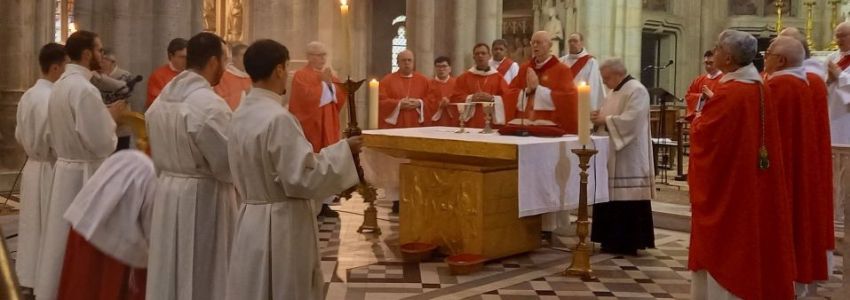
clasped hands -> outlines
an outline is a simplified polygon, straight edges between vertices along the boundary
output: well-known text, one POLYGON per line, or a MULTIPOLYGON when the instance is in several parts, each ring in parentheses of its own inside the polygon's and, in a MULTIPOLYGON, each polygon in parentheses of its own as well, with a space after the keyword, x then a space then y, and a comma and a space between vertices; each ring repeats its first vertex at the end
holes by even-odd
POLYGON ((404 98, 400 100, 400 109, 404 110, 413 109, 417 109, 421 107, 421 101, 420 99, 410 98, 404 98))

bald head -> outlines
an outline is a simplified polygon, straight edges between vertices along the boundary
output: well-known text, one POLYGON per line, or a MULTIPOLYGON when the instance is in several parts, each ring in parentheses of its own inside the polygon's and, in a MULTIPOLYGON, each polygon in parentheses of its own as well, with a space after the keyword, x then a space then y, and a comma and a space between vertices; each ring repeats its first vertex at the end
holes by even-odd
POLYGON ((537 31, 532 35, 531 44, 532 50, 532 54, 537 62, 542 62, 551 55, 550 49, 552 44, 551 39, 551 34, 546 31, 537 31))
POLYGON ((805 50, 800 42, 793 38, 785 36, 781 36, 774 39, 767 50, 765 60, 765 72, 769 74, 774 72, 801 66, 805 56, 805 50))
POLYGON ((397 64, 399 68, 398 71, 403 75, 409 75, 413 73, 414 69, 414 64, 415 60, 414 53, 410 50, 405 49, 397 55, 397 64))
POLYGON ((839 48, 842 52, 850 51, 850 22, 846 21, 837 25, 835 29, 834 37, 837 44, 839 48))
POLYGON ((310 67, 316 70, 321 70, 325 67, 327 60, 327 51, 326 47, 323 43, 316 41, 308 43, 306 48, 308 64, 310 67))
POLYGON ((798 28, 794 27, 789 27, 782 30, 778 35, 781 36, 792 38, 796 40, 801 43, 804 48, 805 52, 805 56, 807 59, 810 55, 808 46, 805 34, 801 32, 798 28))

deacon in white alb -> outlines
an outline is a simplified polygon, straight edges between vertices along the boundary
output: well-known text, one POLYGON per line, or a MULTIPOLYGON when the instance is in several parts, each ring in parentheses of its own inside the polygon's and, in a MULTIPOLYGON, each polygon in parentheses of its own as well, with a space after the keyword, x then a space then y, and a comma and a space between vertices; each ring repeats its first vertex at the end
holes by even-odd
POLYGON ((15 138, 24 149, 28 157, 23 171, 21 185, 21 208, 19 222, 19 239, 15 266, 20 286, 34 288, 40 245, 46 220, 47 206, 50 198, 56 155, 50 144, 47 125, 48 117, 48 100, 54 84, 64 72, 67 56, 62 45, 54 43, 49 43, 40 48, 39 61, 42 78, 37 81, 34 86, 25 92, 19 102, 16 117, 15 138))
POLYGON ((195 35, 189 40, 187 50, 187 69, 171 80, 145 113, 153 160, 159 173, 159 187, 154 201, 147 285, 147 299, 157 300, 184 299, 212 300, 223 298, 226 274, 236 210, 236 195, 232 184, 226 148, 226 129, 230 121, 231 111, 226 102, 211 88, 219 82, 225 67, 223 40, 214 34, 206 32, 195 35))
POLYGON ((850 22, 842 22, 835 28, 835 40, 838 45, 839 51, 832 54, 828 57, 828 75, 827 84, 828 84, 831 138, 833 144, 842 144, 846 145, 850 144, 850 22))
POLYGON ((323 148, 317 154, 306 138, 296 118, 282 106, 287 80, 288 49, 273 40, 260 40, 251 45, 244 55, 245 68, 255 84, 232 118, 227 148, 236 185, 243 201, 240 212, 227 279, 227 299, 237 300, 248 299, 324 299, 324 283, 319 261, 317 226, 315 213, 322 202, 310 199, 324 199, 356 184, 358 180, 352 154, 360 149, 359 138, 343 140, 323 148))
POLYGON ((63 218, 63 214, 83 185, 99 166, 104 159, 114 152, 117 141, 114 118, 127 104, 122 101, 115 102, 108 108, 104 104, 99 91, 90 82, 92 71, 100 69, 101 52, 102 44, 97 34, 87 31, 77 31, 66 40, 65 50, 71 61, 51 92, 48 108, 48 130, 50 142, 57 155, 51 192, 46 215, 46 226, 39 256, 35 293, 38 299, 52 300, 56 298, 69 230, 69 225, 63 218))
POLYGON ((581 82, 585 82, 591 87, 590 100, 592 109, 598 109, 605 97, 605 88, 602 81, 599 65, 597 61, 593 56, 589 54, 584 46, 584 36, 577 32, 570 35, 568 41, 568 47, 569 53, 561 58, 561 62, 570 67, 573 75, 573 82, 577 87, 581 82))

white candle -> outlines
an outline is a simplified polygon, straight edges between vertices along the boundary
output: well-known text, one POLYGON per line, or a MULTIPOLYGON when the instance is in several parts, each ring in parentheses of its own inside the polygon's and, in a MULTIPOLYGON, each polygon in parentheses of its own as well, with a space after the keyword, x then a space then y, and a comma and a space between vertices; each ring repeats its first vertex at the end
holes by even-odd
POLYGON ((591 90, 589 85, 585 82, 581 82, 578 87, 578 127, 577 125, 580 144, 585 145, 589 144, 590 140, 590 92, 591 90))
POLYGON ((376 79, 372 79, 369 83, 369 99, 368 103, 369 113, 369 129, 378 129, 378 104, 379 94, 379 83, 376 79))

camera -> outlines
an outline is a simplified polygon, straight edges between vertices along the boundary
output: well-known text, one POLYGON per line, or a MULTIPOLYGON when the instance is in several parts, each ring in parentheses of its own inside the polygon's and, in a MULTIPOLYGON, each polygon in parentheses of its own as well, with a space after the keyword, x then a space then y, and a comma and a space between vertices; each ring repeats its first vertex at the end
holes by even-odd
POLYGON ((94 86, 97 87, 101 94, 104 104, 108 105, 117 101, 120 100, 129 98, 133 91, 136 84, 142 81, 143 77, 141 75, 129 76, 131 75, 121 76, 121 80, 109 76, 94 72, 91 81, 94 86))

